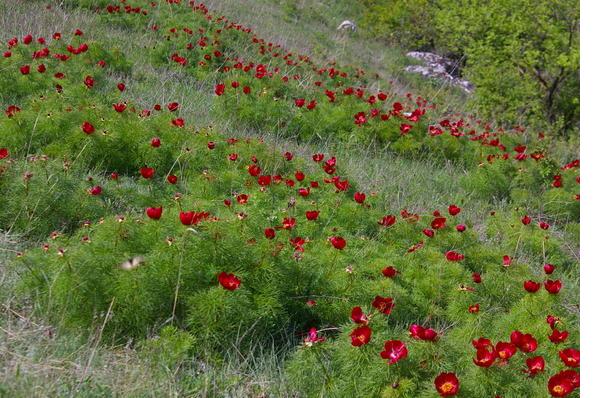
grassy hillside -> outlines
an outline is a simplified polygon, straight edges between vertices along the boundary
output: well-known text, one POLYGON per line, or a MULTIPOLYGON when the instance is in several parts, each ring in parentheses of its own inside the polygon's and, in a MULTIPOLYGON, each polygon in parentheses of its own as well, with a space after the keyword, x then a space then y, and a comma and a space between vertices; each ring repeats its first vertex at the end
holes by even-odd
POLYGON ((216 2, 71 0, 58 3, 20 2, 15 7, 0 3, 4 57, 0 60, 0 192, 0 262, 2 266, 2 345, 0 394, 8 396, 382 396, 386 397, 481 396, 578 396, 579 338, 579 167, 577 141, 496 120, 482 120, 468 110, 465 95, 443 84, 405 74, 404 48, 359 35, 334 32, 339 21, 352 17, 360 2, 216 2))

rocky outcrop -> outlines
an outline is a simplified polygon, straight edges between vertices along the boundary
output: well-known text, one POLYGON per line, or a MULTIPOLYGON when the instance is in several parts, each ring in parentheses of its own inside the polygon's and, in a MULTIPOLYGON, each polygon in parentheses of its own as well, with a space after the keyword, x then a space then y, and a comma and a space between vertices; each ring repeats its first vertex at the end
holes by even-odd
POLYGON ((425 65, 409 65, 404 69, 408 72, 420 74, 425 77, 439 79, 443 80, 455 86, 459 87, 467 93, 471 93, 474 91, 474 87, 472 83, 466 80, 461 79, 458 75, 459 67, 456 62, 434 53, 413 51, 406 54, 409 57, 422 61, 425 65))

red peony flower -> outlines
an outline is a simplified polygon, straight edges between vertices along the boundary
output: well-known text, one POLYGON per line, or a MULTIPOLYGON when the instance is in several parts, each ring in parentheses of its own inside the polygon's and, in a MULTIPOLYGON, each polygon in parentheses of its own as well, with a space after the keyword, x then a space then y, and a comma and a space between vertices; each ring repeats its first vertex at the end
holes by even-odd
POLYGON ((445 397, 454 396, 458 394, 459 389, 460 385, 459 380, 454 373, 440 373, 433 382, 440 396, 445 397))
POLYGON ((561 372, 551 377, 548 381, 548 390, 550 394, 554 397, 562 397, 566 396, 572 392, 575 388, 571 374, 567 375, 566 376, 565 372, 561 372))
POLYGON ((466 225, 462 224, 460 224, 456 226, 456 230, 459 232, 464 232, 466 229, 467 228, 466 225))
POLYGON ((428 341, 432 341, 436 340, 438 334, 434 329, 430 328, 425 328, 417 324, 413 324, 408 328, 412 338, 420 340, 428 341))
POLYGON ((364 203, 365 199, 366 199, 366 195, 364 193, 356 192, 354 194, 354 199, 357 203, 361 204, 364 203))
POLYGON ((81 128, 84 133, 89 135, 93 133, 95 130, 94 126, 90 123, 86 121, 84 121, 81 127, 81 128))
POLYGON ((220 96, 224 94, 225 89, 225 85, 223 84, 216 84, 215 87, 214 91, 217 96, 220 96))
POLYGON ((115 103, 117 104, 113 104, 113 107, 116 112, 121 113, 125 111, 127 107, 128 106, 124 103, 115 103))
POLYGON ((482 281, 481 275, 478 273, 472 273, 472 279, 474 283, 481 283, 482 281))
POLYGON ((468 312, 471 313, 478 313, 480 309, 480 304, 473 304, 475 305, 470 305, 468 308, 468 312))
POLYGON ((331 243, 333 247, 339 250, 343 250, 345 248, 346 244, 346 242, 344 238, 340 236, 333 236, 335 237, 331 237, 328 239, 330 243, 331 243))
POLYGON ((320 337, 319 338, 317 329, 315 327, 311 327, 313 328, 310 328, 307 336, 304 340, 304 344, 306 347, 310 347, 314 344, 325 341, 325 337, 320 337))
POLYGON ((549 275, 553 273, 555 269, 555 266, 551 264, 547 263, 546 265, 545 263, 543 267, 545 274, 549 275))
POLYGON ((530 376, 534 376, 544 371, 545 367, 545 361, 543 357, 541 356, 537 356, 535 357, 528 358, 526 359, 527 371, 530 376))
POLYGON ((306 211, 306 216, 307 220, 315 220, 317 219, 319 215, 319 211, 315 210, 311 211, 306 211))
POLYGON ((432 238, 435 234, 434 230, 430 229, 423 229, 423 235, 424 233, 427 237, 432 238))
POLYGON ((142 177, 146 179, 150 179, 153 178, 155 171, 155 169, 150 167, 145 166, 140 169, 140 173, 142 177))
POLYGON ((493 349, 489 350, 486 348, 480 347, 482 348, 477 348, 476 356, 473 360, 474 364, 480 367, 487 368, 491 366, 495 361, 497 357, 497 352, 493 349))
POLYGON ((361 307, 357 306, 353 308, 351 312, 351 320, 356 323, 360 324, 364 324, 368 323, 368 319, 367 315, 363 313, 361 307))
POLYGON ((359 347, 363 345, 368 344, 370 340, 372 332, 368 326, 364 325, 358 327, 352 331, 350 335, 351 341, 352 346, 359 347))
POLYGON ((402 341, 396 340, 389 340, 385 342, 384 349, 379 355, 384 359, 388 359, 388 365, 392 365, 401 359, 406 358, 408 354, 408 350, 406 346, 402 341))
POLYGON ((387 227, 393 226, 394 225, 396 221, 396 217, 392 215, 387 215, 377 222, 381 225, 387 227))
POLYGON ((282 224, 282 228, 288 230, 290 230, 295 227, 296 223, 296 219, 292 217, 290 218, 284 218, 282 224))
POLYGON ((541 284, 531 280, 528 280, 524 282, 524 289, 529 292, 531 293, 535 293, 536 292, 540 289, 541 285, 541 284))
POLYGON ((451 216, 455 216, 459 214, 461 210, 461 208, 453 204, 448 207, 448 211, 451 216))
POLYGON ((510 266, 512 262, 512 258, 510 256, 506 255, 504 255, 503 258, 503 265, 504 267, 508 267, 510 266))
POLYGON ((271 239, 275 238, 275 230, 272 228, 267 228, 264 230, 264 234, 267 239, 271 239))
POLYGON ((524 215, 521 219, 522 224, 527 225, 529 225, 531 223, 532 219, 528 215, 524 215))
POLYGON ((548 336, 549 340, 553 343, 558 344, 566 340, 569 335, 569 332, 565 330, 566 331, 562 331, 562 332, 557 329, 553 329, 551 334, 548 336))
POLYGON ((0 159, 4 159, 8 157, 9 156, 9 152, 7 148, 0 148, 0 159))
POLYGON ((388 315, 390 314, 394 306, 395 306, 393 298, 389 297, 384 298, 378 295, 377 295, 373 301, 371 305, 383 314, 388 315))
POLYGON ((544 282, 545 289, 551 294, 558 294, 562 288, 562 284, 560 280, 554 280, 556 281, 548 280, 544 282))
POLYGON ((566 366, 573 367, 579 367, 580 365, 580 351, 576 349, 571 348, 567 348, 559 352, 559 356, 560 358, 566 366))
POLYGON ((450 261, 454 262, 461 261, 464 259, 464 255, 454 251, 451 250, 445 253, 445 255, 447 260, 450 261))
POLYGON ((436 217, 431 223, 431 228, 436 229, 434 230, 440 229, 445 227, 446 219, 445 217, 436 217))
POLYGON ((152 147, 157 148, 161 146, 161 141, 159 137, 156 137, 152 138, 150 143, 152 147))
POLYGON ((498 342, 496 345, 495 349, 497 356, 501 359, 505 361, 509 359, 516 353, 517 349, 517 347, 512 343, 502 342, 498 342))
POLYGON ((175 175, 171 174, 167 176, 167 181, 171 184, 176 184, 178 180, 178 177, 175 175))
POLYGON ((146 213, 148 217, 155 220, 159 220, 161 217, 163 209, 162 206, 160 207, 149 207, 146 209, 146 213))
POLYGON ((398 273, 398 272, 395 267, 394 267, 390 265, 386 267, 381 271, 383 276, 390 278, 391 278, 395 277, 398 273))
POLYGON ((235 276, 235 275, 231 273, 229 274, 225 272, 221 272, 218 276, 218 280, 222 287, 227 290, 233 291, 239 288, 241 282, 240 279, 235 276))
POLYGON ((102 192, 102 187, 98 186, 93 186, 95 187, 90 188, 89 193, 94 196, 97 196, 101 194, 102 192))

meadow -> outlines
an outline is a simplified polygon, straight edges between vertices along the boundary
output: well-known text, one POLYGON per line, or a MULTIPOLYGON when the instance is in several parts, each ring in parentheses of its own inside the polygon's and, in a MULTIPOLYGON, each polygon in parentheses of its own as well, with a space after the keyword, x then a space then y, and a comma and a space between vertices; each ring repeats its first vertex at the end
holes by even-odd
POLYGON ((544 124, 538 119, 489 118, 459 89, 404 72, 409 62, 400 45, 335 31, 336 24, 360 2, 189 1, 169 0, 67 0, 59 2, 18 1, 16 6, 0 3, 2 55, 0 62, 0 220, 1 310, 0 397, 211 396, 250 397, 579 397, 579 184, 578 125, 544 124))

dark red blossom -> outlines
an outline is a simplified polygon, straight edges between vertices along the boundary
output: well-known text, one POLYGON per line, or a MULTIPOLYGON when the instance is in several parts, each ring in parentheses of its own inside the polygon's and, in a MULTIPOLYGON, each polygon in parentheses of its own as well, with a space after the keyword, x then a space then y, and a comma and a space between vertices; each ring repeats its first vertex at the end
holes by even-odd
POLYGON ((221 272, 218 276, 218 280, 222 287, 227 290, 233 291, 239 288, 241 282, 239 278, 238 278, 232 273, 221 272))
POLYGON ((358 327, 352 331, 350 335, 351 341, 352 346, 359 347, 369 343, 371 336, 372 332, 369 326, 364 325, 358 327))
POLYGON ((459 380, 454 373, 441 373, 435 378, 434 383, 436 389, 441 397, 448 397, 457 395, 459 391, 460 385, 459 380))
POLYGON ((383 351, 381 351, 380 355, 383 359, 387 359, 388 365, 392 365, 401 359, 406 358, 408 354, 408 350, 406 346, 402 341, 398 340, 389 340, 385 342, 383 351))

